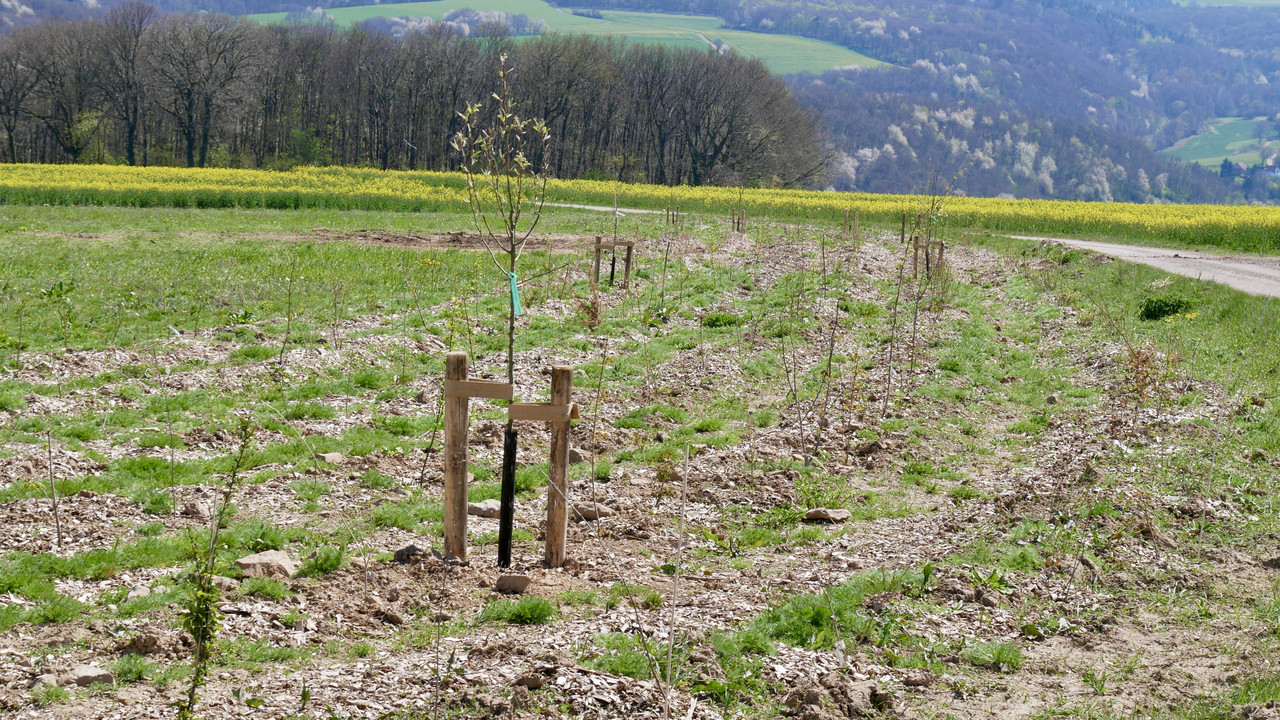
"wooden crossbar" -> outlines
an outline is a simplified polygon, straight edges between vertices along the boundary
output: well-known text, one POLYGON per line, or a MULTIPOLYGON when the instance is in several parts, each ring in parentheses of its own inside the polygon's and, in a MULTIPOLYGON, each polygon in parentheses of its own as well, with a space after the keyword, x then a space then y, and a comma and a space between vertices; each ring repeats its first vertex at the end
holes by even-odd
POLYGON ((466 380, 445 380, 444 389, 446 397, 461 397, 511 400, 514 395, 514 390, 511 384, 503 382, 475 379, 471 378, 466 380))
POLYGON ((543 403, 513 403, 508 406, 509 419, 518 420, 549 422, 564 422, 574 419, 579 419, 580 415, 578 405, 574 403, 564 404, 543 403))

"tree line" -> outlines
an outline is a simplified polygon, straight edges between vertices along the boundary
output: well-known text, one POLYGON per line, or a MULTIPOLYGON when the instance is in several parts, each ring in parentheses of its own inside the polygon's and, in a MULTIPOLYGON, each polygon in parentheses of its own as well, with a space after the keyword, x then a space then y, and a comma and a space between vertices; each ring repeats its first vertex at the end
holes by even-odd
POLYGON ((815 120, 798 106, 788 87, 757 61, 708 51, 636 45, 582 35, 512 39, 505 25, 474 27, 467 38, 445 23, 415 29, 398 38, 358 26, 347 31, 321 26, 255 24, 218 14, 165 15, 146 4, 129 1, 96 20, 49 21, 0 36, 0 159, 11 162, 122 162, 132 164, 285 168, 298 163, 359 165, 391 169, 453 170, 459 160, 449 146, 467 102, 485 102, 496 88, 498 58, 509 55, 512 92, 521 115, 545 119, 552 135, 544 162, 557 177, 592 177, 671 184, 730 184, 806 186, 821 182, 827 159, 815 120))

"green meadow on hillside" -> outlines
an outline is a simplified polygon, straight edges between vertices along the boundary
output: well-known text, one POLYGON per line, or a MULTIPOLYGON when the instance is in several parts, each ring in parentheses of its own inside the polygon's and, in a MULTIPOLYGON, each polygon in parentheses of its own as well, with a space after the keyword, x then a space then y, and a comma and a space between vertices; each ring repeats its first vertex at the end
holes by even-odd
MULTIPOLYGON (((713 43, 726 44, 736 52, 761 59, 776 74, 819 71, 845 66, 876 66, 881 62, 831 43, 801 37, 758 33, 720 28, 720 20, 712 17, 635 12, 605 11, 601 20, 573 15, 571 10, 555 8, 542 0, 439 0, 432 2, 400 3, 329 9, 324 12, 339 26, 343 28, 374 17, 429 17, 438 19, 451 10, 466 8, 482 11, 499 10, 544 19, 550 31, 619 36, 632 41, 689 47, 711 47, 713 43)), ((248 16, 258 22, 282 22, 285 12, 248 16)))
MULTIPOLYGON (((1261 160, 1257 139, 1254 134, 1256 123, 1265 118, 1221 118, 1213 123, 1203 132, 1185 139, 1176 145, 1161 151, 1161 154, 1213 169, 1219 167, 1224 158, 1250 165, 1258 164, 1261 160)), ((1269 129, 1266 139, 1271 140, 1274 136, 1269 129)))

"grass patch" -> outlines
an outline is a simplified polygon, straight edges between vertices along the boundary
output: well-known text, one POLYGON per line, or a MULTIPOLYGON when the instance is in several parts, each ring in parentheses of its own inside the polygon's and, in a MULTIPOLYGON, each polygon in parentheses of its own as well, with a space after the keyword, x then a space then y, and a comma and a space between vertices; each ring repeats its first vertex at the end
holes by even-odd
POLYGON ((558 609, 550 600, 537 596, 527 596, 517 601, 503 599, 490 602, 479 614, 476 619, 476 624, 491 623, 502 623, 527 625, 548 623, 558 615, 558 609))

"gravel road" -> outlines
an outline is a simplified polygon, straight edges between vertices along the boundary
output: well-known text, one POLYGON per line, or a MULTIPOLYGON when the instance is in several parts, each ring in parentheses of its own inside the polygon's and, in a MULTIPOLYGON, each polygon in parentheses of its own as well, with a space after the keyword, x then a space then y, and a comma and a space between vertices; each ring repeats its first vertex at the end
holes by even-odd
POLYGON ((1073 239, 1029 236, 1010 236, 1022 239, 1046 241, 1095 252, 1128 261, 1145 264, 1168 272, 1202 280, 1221 283, 1246 293, 1261 296, 1280 297, 1280 258, 1243 255, 1215 255, 1191 251, 1116 244, 1073 239))

